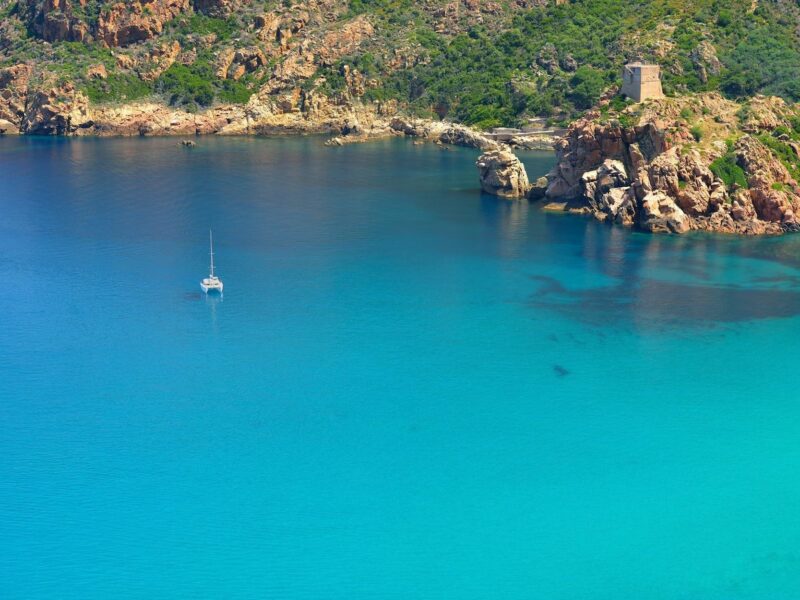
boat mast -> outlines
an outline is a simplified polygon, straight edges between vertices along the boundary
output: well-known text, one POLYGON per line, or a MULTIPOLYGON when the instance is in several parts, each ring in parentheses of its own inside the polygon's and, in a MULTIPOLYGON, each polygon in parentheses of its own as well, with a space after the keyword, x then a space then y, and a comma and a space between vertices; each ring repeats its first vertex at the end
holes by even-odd
POLYGON ((209 230, 210 244, 210 277, 214 278, 214 271, 213 250, 213 238, 211 230, 209 230))

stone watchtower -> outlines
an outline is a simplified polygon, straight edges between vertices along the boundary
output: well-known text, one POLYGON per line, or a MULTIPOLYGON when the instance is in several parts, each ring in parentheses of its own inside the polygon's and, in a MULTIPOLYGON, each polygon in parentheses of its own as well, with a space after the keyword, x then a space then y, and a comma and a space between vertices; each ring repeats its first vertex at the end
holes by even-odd
POLYGON ((623 67, 623 82, 620 93, 630 98, 636 102, 640 102, 652 98, 662 98, 664 95, 662 89, 660 75, 660 66, 636 62, 627 64, 623 67))

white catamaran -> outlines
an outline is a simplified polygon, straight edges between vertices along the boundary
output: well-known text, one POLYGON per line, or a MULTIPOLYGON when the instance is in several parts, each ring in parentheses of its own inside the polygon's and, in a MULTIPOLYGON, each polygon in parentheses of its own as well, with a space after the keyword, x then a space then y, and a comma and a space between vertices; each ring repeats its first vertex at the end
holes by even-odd
POLYGON ((209 277, 203 279, 200 284, 202 291, 208 294, 214 292, 222 293, 223 289, 223 282, 215 275, 214 270, 213 236, 211 230, 209 231, 210 249, 210 273, 209 277))

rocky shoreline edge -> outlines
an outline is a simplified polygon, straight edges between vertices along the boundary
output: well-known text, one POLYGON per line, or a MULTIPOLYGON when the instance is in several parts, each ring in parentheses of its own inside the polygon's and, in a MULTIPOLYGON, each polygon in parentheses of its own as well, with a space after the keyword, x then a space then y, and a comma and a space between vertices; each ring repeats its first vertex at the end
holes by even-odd
POLYGON ((521 162, 511 151, 494 149, 484 153, 476 162, 484 192, 515 200, 541 202, 544 209, 590 215, 599 220, 656 233, 682 233, 700 231, 747 235, 777 235, 800 230, 800 112, 797 106, 790 106, 779 98, 758 96, 743 104, 729 101, 713 93, 655 100, 614 110, 607 102, 572 124, 566 135, 555 143, 557 164, 548 175, 531 184, 521 162))
MULTIPOLYGON (((310 90, 294 89, 290 96, 278 98, 267 92, 254 94, 246 105, 221 104, 202 111, 192 112, 151 101, 140 101, 122 104, 95 104, 69 82, 43 89, 33 83, 34 74, 32 66, 24 63, 0 69, 0 135, 37 135, 115 137, 152 136, 192 137, 210 135, 281 135, 326 134, 332 136, 327 144, 335 146, 368 141, 396 135, 404 135, 440 144, 452 144, 484 149, 500 147, 498 143, 476 130, 460 124, 404 116, 396 102, 365 102, 350 96, 334 98, 310 90)), ((519 148, 551 150, 555 138, 545 134, 509 139, 504 145, 519 148)))

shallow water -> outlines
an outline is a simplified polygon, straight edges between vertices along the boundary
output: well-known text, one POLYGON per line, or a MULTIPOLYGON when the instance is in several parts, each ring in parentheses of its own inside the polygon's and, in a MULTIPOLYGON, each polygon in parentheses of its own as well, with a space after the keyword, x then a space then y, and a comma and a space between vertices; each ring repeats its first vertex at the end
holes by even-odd
MULTIPOLYGON (((324 149, 318 139, 202 139, 194 150, 179 148, 173 139, 73 140, 0 138, 0 447, 0 591, 5 598, 572 599, 787 599, 800 597, 800 397, 795 375, 800 354, 800 237, 741 239, 709 235, 649 236, 482 195, 476 190, 475 151, 414 145, 400 141, 324 149), (212 225, 224 299, 201 296, 198 281, 207 271, 207 230, 212 225)), ((526 155, 530 175, 545 173, 553 157, 526 155)))

